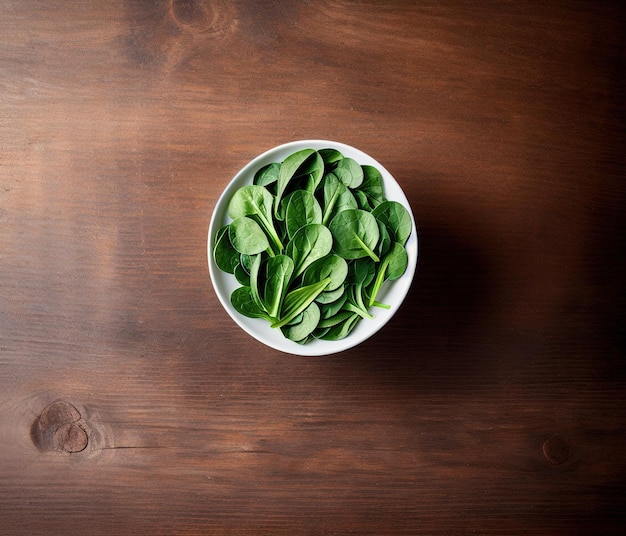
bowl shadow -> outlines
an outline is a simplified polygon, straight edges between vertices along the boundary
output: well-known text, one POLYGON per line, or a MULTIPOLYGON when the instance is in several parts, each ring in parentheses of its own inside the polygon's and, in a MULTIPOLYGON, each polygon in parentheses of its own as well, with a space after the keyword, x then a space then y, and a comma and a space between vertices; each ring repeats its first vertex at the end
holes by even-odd
POLYGON ((360 367, 372 382, 390 381, 406 386, 441 390, 447 385, 458 389, 465 379, 481 374, 490 356, 488 349, 492 343, 489 334, 492 296, 492 264, 487 253, 476 237, 461 234, 457 229, 469 229, 468 225, 447 227, 422 219, 419 223, 419 256, 416 274, 406 299, 394 317, 379 333, 362 345, 346 353, 345 367, 360 367))

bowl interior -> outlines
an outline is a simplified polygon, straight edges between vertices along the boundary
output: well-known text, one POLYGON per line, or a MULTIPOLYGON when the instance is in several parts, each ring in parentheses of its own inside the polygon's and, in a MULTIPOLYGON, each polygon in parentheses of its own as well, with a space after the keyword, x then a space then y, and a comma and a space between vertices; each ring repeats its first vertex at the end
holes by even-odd
POLYGON ((417 228, 408 200, 395 179, 380 163, 362 151, 345 144, 324 140, 302 140, 278 146, 256 157, 235 175, 218 200, 211 218, 208 236, 208 261, 211 280, 219 300, 226 311, 237 324, 250 335, 267 346, 283 352, 303 356, 320 356, 340 352, 356 346, 380 330, 392 317, 407 295, 416 270, 418 253, 418 243, 417 228), (227 213, 228 204, 234 192, 244 185, 251 184, 256 171, 264 165, 274 162, 280 162, 294 152, 307 148, 317 149, 334 148, 341 152, 344 156, 352 158, 362 165, 371 165, 376 167, 383 177, 386 198, 403 204, 408 210, 413 226, 413 231, 406 244, 409 262, 407 269, 403 276, 397 280, 385 283, 378 296, 378 300, 391 306, 389 310, 375 307, 370 310, 375 318, 361 320, 349 336, 342 340, 334 341, 314 340, 304 345, 298 344, 284 337, 280 330, 271 328, 268 322, 262 319, 247 318, 237 312, 230 303, 230 294, 240 286, 232 274, 225 273, 216 266, 212 254, 216 232, 231 221, 227 213))

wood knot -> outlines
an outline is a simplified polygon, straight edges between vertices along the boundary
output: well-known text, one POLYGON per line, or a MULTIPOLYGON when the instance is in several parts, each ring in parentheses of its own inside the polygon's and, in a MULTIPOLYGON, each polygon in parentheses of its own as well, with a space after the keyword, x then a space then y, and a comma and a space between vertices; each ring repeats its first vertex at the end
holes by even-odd
POLYGON ((31 437, 34 443, 42 451, 60 451, 70 453, 80 452, 86 448, 89 440, 87 432, 83 426, 81 413, 70 403, 63 401, 56 401, 46 407, 32 425, 31 432, 31 437))
POLYGON ((542 449, 544 455, 549 462, 555 465, 559 465, 568 461, 570 457, 570 448, 567 442, 561 437, 557 435, 553 435, 544 441, 542 449))
POLYGON ((200 0, 172 0, 171 9, 171 13, 174 19, 180 24, 191 28, 197 31, 204 31, 212 26, 215 22, 216 16, 212 9, 200 0))

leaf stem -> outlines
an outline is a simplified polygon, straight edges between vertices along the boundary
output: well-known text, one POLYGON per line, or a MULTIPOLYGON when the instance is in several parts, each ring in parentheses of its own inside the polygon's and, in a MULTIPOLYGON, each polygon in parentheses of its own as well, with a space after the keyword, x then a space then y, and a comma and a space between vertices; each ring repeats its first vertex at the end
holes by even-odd
POLYGON ((370 258, 376 262, 380 262, 380 258, 366 245, 356 233, 353 233, 356 240, 359 244, 361 248, 365 251, 370 258))
POLYGON ((370 320, 374 318, 370 313, 354 304, 348 302, 344 306, 345 309, 358 315, 363 318, 370 319, 370 320))
POLYGON ((278 321, 271 324, 271 328, 278 328, 287 324, 308 307, 315 299, 331 282, 331 278, 326 278, 321 281, 305 287, 301 287, 292 292, 285 297, 283 316, 278 321))

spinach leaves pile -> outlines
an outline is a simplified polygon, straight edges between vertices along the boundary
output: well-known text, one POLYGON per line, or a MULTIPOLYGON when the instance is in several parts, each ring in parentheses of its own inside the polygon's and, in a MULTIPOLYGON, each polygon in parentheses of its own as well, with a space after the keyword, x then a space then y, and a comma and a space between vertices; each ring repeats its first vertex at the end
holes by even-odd
POLYGON ((232 306, 243 316, 266 319, 273 328, 279 328, 288 339, 304 344, 314 339, 338 340, 347 336, 361 319, 373 319, 370 309, 375 307, 390 308, 376 299, 385 281, 398 279, 407 269, 408 257, 405 245, 412 231, 411 217, 403 204, 385 199, 382 175, 374 166, 363 165, 333 149, 303 149, 290 155, 281 162, 268 164, 257 171, 252 184, 238 189, 229 202, 228 215, 233 221, 217 231, 213 254, 216 265, 222 270, 235 276, 240 285, 231 295, 232 306))

